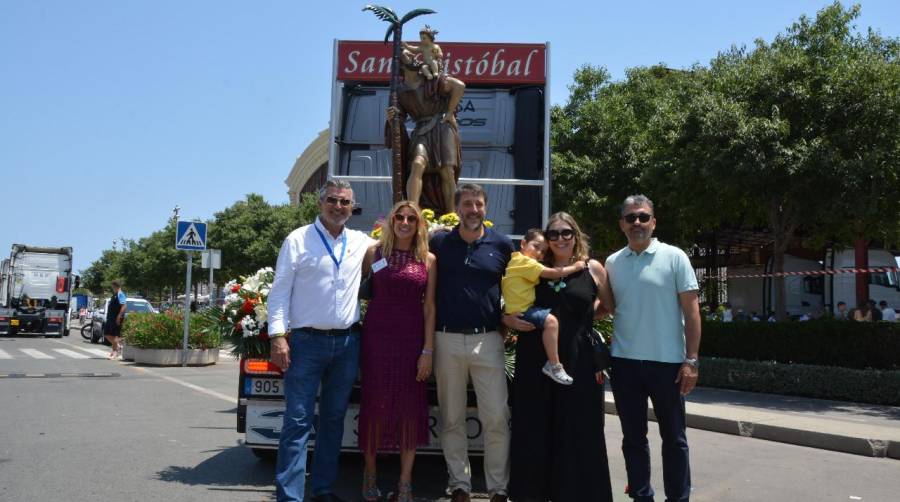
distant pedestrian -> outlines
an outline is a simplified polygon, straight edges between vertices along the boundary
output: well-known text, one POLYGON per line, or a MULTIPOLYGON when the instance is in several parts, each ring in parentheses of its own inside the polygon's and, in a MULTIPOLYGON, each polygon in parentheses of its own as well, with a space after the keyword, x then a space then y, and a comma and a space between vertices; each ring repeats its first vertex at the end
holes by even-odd
POLYGON ((837 304, 837 310, 835 313, 835 320, 850 320, 849 314, 847 310, 847 304, 843 301, 839 301, 837 304))
POLYGON ((358 373, 360 337, 358 293, 363 259, 372 241, 365 233, 345 228, 345 223, 351 217, 354 201, 353 190, 346 181, 329 180, 320 192, 319 215, 313 224, 300 227, 289 234, 282 245, 277 261, 274 280, 268 297, 269 335, 271 339, 271 360, 284 371, 286 404, 275 473, 277 501, 304 501, 307 472, 307 445, 315 418, 318 414, 310 486, 313 501, 332 501, 344 428, 344 420, 352 388, 358 373), (292 328, 290 334, 285 333, 288 325, 292 328))
POLYGON ((111 343, 111 351, 107 358, 114 359, 121 355, 120 349, 121 335, 121 325, 124 319, 127 298, 118 281, 111 281, 112 293, 107 306, 106 319, 104 326, 104 332, 106 339, 111 343))
POLYGON ((652 401, 662 442, 664 488, 667 501, 688 501, 691 493, 691 485, 684 396, 692 391, 698 380, 701 327, 698 298, 699 285, 689 258, 681 249, 663 243, 652 237, 656 224, 653 202, 643 195, 632 195, 624 200, 619 224, 628 241, 626 247, 609 256, 606 265, 615 303, 611 383, 623 435, 622 447, 627 473, 629 496, 635 500, 653 501, 654 492, 650 480, 651 467, 647 431, 648 398, 652 401))
POLYGON ((854 321, 861 322, 871 322, 873 319, 872 313, 868 302, 860 302, 858 308, 854 310, 852 318, 854 321))
POLYGON ((888 322, 897 322, 897 316, 896 312, 893 308, 889 307, 885 300, 882 300, 878 303, 882 313, 882 320, 888 322))
POLYGON ((722 320, 724 322, 734 322, 734 317, 733 313, 732 306, 729 302, 725 302, 723 305, 722 320))
POLYGON ((883 316, 882 310, 878 308, 878 306, 875 300, 869 299, 868 304, 869 310, 872 316, 872 322, 882 321, 883 316))

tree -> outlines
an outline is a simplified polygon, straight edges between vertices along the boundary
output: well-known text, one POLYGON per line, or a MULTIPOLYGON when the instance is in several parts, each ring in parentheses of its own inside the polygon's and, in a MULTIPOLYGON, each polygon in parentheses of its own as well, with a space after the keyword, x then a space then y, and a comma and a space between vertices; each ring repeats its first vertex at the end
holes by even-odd
MULTIPOLYGON (((707 68, 697 66, 686 72, 659 67, 629 69, 626 81, 612 83, 604 70, 585 67, 577 71, 568 104, 552 109, 556 207, 565 204, 585 222, 596 243, 609 250, 619 231, 604 218, 627 193, 643 192, 655 200, 666 225, 660 225, 661 236, 687 246, 716 228, 748 229, 767 228, 773 241, 774 271, 783 272, 784 253, 801 236, 810 243, 843 242, 861 238, 898 242, 900 203, 900 43, 871 31, 856 35, 851 22, 860 14, 858 5, 847 9, 836 2, 818 13, 814 22, 804 17, 769 44, 759 39, 752 50, 734 47, 716 57, 707 68)), ((784 283, 777 279, 776 311, 780 319, 785 317, 784 283)))
POLYGON ((264 267, 274 267, 282 242, 289 233, 300 226, 310 223, 317 212, 310 209, 317 199, 314 194, 304 195, 303 202, 297 207, 286 205, 271 206, 258 194, 249 194, 245 199, 216 214, 214 220, 210 222, 208 239, 211 246, 222 250, 222 268, 220 275, 224 281, 251 274, 264 267))
MULTIPOLYGON (((706 145, 700 172, 705 179, 725 180, 721 187, 728 198, 749 197, 758 203, 752 216, 766 222, 773 240, 774 272, 783 272, 784 255, 790 243, 801 234, 814 241, 843 240, 849 231, 872 238, 874 221, 896 221, 900 211, 897 194, 900 171, 900 106, 897 40, 886 41, 870 30, 866 36, 853 34, 852 20, 860 14, 858 5, 846 10, 837 2, 818 12, 815 22, 803 17, 770 44, 758 40, 753 51, 733 48, 712 61, 707 84, 710 93, 692 104, 688 143, 706 145)), ((785 319, 785 294, 783 278, 776 278, 776 315, 785 319)))

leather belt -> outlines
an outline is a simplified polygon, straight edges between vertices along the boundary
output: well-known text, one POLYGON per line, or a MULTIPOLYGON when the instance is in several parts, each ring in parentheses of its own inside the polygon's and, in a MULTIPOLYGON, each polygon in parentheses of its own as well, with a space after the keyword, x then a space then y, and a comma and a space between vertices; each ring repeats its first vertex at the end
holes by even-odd
POLYGON ((494 331, 498 329, 495 327, 483 326, 472 328, 454 328, 446 326, 443 326, 440 331, 448 332, 453 333, 458 333, 466 335, 481 334, 494 331))
POLYGON ((360 331, 361 327, 360 323, 355 323, 348 328, 340 329, 330 329, 326 330, 309 327, 298 328, 297 331, 304 331, 314 335, 327 336, 347 336, 360 331))

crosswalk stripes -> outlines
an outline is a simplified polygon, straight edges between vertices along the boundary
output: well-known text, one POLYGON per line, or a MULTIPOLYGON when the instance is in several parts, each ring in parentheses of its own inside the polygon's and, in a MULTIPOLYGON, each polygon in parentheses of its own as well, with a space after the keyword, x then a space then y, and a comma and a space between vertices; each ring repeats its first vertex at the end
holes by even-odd
POLYGON ((66 348, 56 348, 39 350, 35 348, 19 348, 9 351, 0 349, 0 360, 10 360, 27 356, 34 359, 51 360, 64 356, 68 358, 75 359, 108 358, 109 350, 95 348, 70 346, 73 350, 66 348))
POLYGON ((24 353, 36 359, 54 359, 54 356, 49 355, 42 352, 36 349, 30 348, 20 348, 19 350, 24 353))
POLYGON ((54 348, 53 351, 75 359, 90 359, 90 356, 72 350, 60 348, 54 348))
POLYGON ((105 350, 93 348, 83 348, 79 347, 79 350, 81 350, 92 354, 96 356, 102 357, 106 358, 109 354, 109 350, 105 350))

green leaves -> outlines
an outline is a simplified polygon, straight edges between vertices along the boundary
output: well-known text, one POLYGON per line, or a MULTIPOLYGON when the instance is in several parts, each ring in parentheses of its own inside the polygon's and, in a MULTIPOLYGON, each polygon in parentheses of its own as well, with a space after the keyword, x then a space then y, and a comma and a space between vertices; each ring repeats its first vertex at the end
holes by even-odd
POLYGON ((758 40, 752 48, 732 47, 723 51, 707 65, 679 71, 661 66, 630 68, 624 81, 612 82, 606 69, 585 66, 576 70, 568 103, 551 109, 555 207, 592 219, 587 225, 596 247, 609 251, 625 242, 618 229, 610 229, 616 204, 630 193, 644 193, 657 203, 660 237, 686 246, 702 241, 703 236, 719 228, 757 230, 762 226, 781 239, 781 246, 799 235, 813 242, 849 243, 859 237, 898 242, 897 225, 883 223, 900 221, 900 41, 872 31, 857 33, 852 24, 859 14, 858 5, 846 9, 836 2, 819 12, 814 20, 803 17, 771 42, 758 40))
POLYGON ((396 14, 391 8, 382 6, 369 4, 365 6, 362 10, 365 11, 370 11, 374 13, 380 20, 386 21, 392 24, 395 24, 399 22, 396 14))
MULTIPOLYGON (((127 315, 123 324, 122 333, 126 343, 139 348, 166 349, 180 349, 183 345, 183 317, 181 313, 170 312, 159 313, 132 313, 127 315)), ((211 326, 210 316, 203 311, 190 317, 188 348, 193 349, 207 349, 220 347, 222 339, 219 331, 211 326)))

